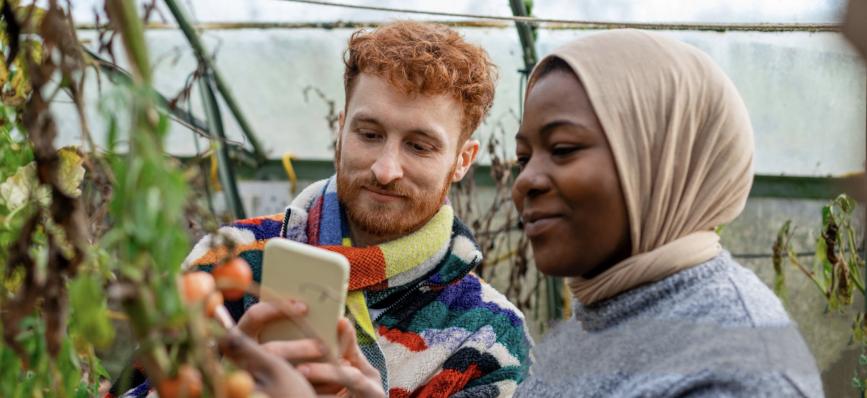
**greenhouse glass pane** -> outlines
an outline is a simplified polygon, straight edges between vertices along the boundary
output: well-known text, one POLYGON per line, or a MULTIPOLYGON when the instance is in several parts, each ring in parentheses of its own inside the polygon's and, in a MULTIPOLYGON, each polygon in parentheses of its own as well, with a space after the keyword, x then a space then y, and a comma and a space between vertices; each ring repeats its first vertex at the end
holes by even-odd
MULTIPOLYGON (((639 22, 771 22, 780 23, 803 22, 837 22, 845 7, 846 0, 593 0, 535 0, 533 15, 542 18, 639 22)), ((418 20, 462 20, 448 17, 361 10, 317 5, 294 3, 281 0, 179 0, 187 8, 194 19, 203 22, 290 22, 385 21, 397 18, 410 18, 418 20)), ((331 2, 392 8, 467 14, 511 16, 508 0, 418 0, 410 2, 403 0, 326 0, 331 2)), ((95 0, 73 0, 74 16, 78 22, 91 24, 94 20, 94 8, 99 2, 95 0)), ((170 15, 161 1, 157 1, 158 6, 170 20, 170 15)), ((136 0, 142 4, 151 1, 136 0)))
MULTIPOLYGON (((838 33, 687 32, 679 31, 662 33, 690 43, 709 53, 731 78, 743 97, 752 118, 756 144, 756 173, 816 176, 841 175, 862 170, 864 159, 867 80, 863 64, 838 33)), ((328 105, 314 94, 304 97, 305 87, 316 87, 340 109, 344 101, 341 57, 352 29, 270 29, 208 30, 203 37, 209 47, 217 49, 217 63, 260 139, 276 159, 288 150, 305 159, 330 159, 333 155, 330 149, 331 136, 326 119, 328 105)), ((462 28, 467 37, 486 48, 500 68, 500 77, 494 105, 486 121, 475 134, 483 140, 493 132, 505 137, 508 155, 512 153, 520 106, 520 76, 517 70, 523 68, 516 30, 496 28, 462 28)), ((160 59, 156 67, 155 84, 160 92, 173 98, 182 88, 185 80, 195 69, 195 61, 182 34, 174 30, 151 30, 147 35, 154 59, 160 59)), ((572 39, 595 33, 584 30, 540 30, 537 50, 541 56, 572 39)), ((181 126, 173 125, 167 147, 174 154, 189 155, 195 152, 192 134, 181 126)), ((57 108, 66 122, 62 124, 61 139, 70 143, 80 142, 77 118, 71 106, 58 103, 57 108)), ((89 110, 91 129, 97 137, 105 133, 105 121, 93 110, 89 110)), ((242 141, 240 130, 224 107, 225 125, 230 138, 242 141)), ((100 101, 92 78, 85 92, 88 103, 94 104, 100 101)), ((200 116, 198 92, 193 90, 193 111, 200 116)), ((94 38, 94 31, 81 31, 82 38, 94 38)), ((110 90, 110 84, 103 83, 103 91, 110 90)))

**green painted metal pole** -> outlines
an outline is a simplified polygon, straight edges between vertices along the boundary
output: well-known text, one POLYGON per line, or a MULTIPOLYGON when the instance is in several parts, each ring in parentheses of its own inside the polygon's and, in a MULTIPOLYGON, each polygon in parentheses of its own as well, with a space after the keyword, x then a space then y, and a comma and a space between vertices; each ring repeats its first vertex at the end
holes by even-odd
MULTIPOLYGON (((538 61, 535 46, 535 38, 531 23, 527 22, 517 21, 515 22, 522 48, 525 67, 525 73, 529 73, 538 61)), ((519 17, 525 17, 529 16, 524 0, 509 0, 513 15, 519 17)))
POLYGON ((227 207, 232 213, 235 220, 245 219, 246 215, 241 201, 237 186, 237 181, 234 166, 229 156, 229 146, 224 143, 225 135, 223 128, 222 120, 216 96, 212 87, 211 74, 207 72, 198 82, 201 94, 202 101, 210 131, 216 139, 212 141, 217 147, 216 153, 217 157, 219 179, 223 189, 223 192, 227 207))
POLYGON ((193 27, 190 23, 185 10, 174 0, 164 0, 191 46, 197 58, 200 65, 205 65, 212 75, 217 90, 221 95, 253 148, 253 152, 260 164, 267 160, 267 155, 249 123, 241 111, 230 89, 214 64, 210 55, 202 43, 198 35, 193 27))

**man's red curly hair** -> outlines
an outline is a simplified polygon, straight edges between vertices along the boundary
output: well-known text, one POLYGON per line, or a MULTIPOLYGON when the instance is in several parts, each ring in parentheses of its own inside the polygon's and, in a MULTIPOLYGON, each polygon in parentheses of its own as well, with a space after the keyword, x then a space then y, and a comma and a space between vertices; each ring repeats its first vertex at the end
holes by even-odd
POLYGON ((462 128, 459 143, 466 141, 480 124, 493 104, 497 75, 497 71, 488 54, 481 46, 468 43, 460 33, 446 25, 403 20, 379 27, 371 32, 360 30, 353 33, 344 55, 345 68, 344 81, 347 103, 351 93, 353 80, 362 72, 389 80, 394 87, 408 95, 449 95, 460 103, 463 109, 462 128))

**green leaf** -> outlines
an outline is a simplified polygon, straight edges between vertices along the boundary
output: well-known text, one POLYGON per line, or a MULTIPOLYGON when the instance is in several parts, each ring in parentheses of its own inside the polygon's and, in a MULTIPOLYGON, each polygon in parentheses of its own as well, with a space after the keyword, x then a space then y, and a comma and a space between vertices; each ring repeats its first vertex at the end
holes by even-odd
POLYGON ((830 262, 827 257, 827 245, 824 239, 820 237, 817 239, 816 252, 816 256, 817 260, 821 263, 821 270, 819 270, 823 278, 825 286, 831 289, 835 288, 831 284, 833 272, 833 266, 830 262))
POLYGON ((72 343, 68 337, 64 337, 61 349, 55 361, 57 369, 62 377, 61 382, 64 392, 73 392, 80 382, 81 378, 81 372, 80 361, 73 347, 72 343))
POLYGON ((852 198, 845 194, 841 194, 838 199, 841 204, 841 209, 847 214, 851 214, 855 210, 857 206, 857 202, 852 198))
POLYGON ((117 117, 112 114, 109 117, 109 127, 107 135, 107 147, 109 152, 114 153, 118 140, 118 124, 117 117))
POLYGON ((822 217, 823 229, 828 226, 830 220, 832 216, 832 212, 830 204, 825 206, 823 206, 822 211, 822 217))
POLYGON ((833 291, 829 298, 829 302, 828 307, 826 311, 826 313, 830 313, 831 310, 836 310, 840 312, 842 312, 841 307, 840 309, 839 302, 837 296, 833 291))
POLYGON ((783 303, 786 310, 790 309, 789 308, 789 303, 787 287, 785 283, 785 275, 781 272, 776 274, 775 278, 774 287, 774 291, 776 295, 780 298, 783 303))
POLYGON ((80 330, 85 338, 97 348, 106 348, 111 345, 114 340, 115 334, 114 328, 106 315, 105 299, 102 294, 104 288, 97 280, 87 275, 81 275, 71 282, 69 288, 71 304, 80 330))

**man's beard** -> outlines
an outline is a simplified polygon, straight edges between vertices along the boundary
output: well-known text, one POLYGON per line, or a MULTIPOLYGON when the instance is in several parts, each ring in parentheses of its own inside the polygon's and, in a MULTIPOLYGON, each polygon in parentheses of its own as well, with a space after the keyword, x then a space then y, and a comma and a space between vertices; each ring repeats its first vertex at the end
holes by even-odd
POLYGON ((378 182, 372 172, 366 177, 352 179, 346 173, 342 173, 339 166, 340 162, 338 154, 337 191, 339 201, 345 210, 348 218, 361 230, 378 238, 395 238, 419 229, 431 219, 439 209, 445 200, 451 184, 450 179, 457 165, 455 163, 436 195, 425 192, 416 192, 404 186, 401 180, 397 180, 385 185, 378 182), (365 191, 365 186, 402 197, 392 203, 384 203, 373 200, 365 191))

